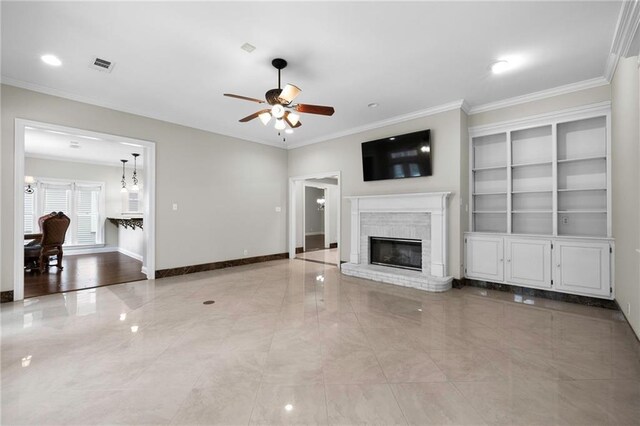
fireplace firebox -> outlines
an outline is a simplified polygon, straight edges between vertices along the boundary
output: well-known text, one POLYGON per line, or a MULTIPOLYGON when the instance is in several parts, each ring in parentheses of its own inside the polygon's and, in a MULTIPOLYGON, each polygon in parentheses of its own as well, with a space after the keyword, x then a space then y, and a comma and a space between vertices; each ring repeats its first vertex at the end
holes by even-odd
POLYGON ((422 271, 422 240, 375 237, 369 237, 369 260, 371 264, 387 266, 422 271))

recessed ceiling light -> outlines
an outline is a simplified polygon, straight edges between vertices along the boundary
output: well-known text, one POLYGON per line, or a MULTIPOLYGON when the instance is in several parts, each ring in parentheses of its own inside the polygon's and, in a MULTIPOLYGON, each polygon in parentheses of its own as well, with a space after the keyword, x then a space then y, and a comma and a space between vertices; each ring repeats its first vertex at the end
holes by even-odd
POLYGON ((253 52, 256 48, 255 46, 254 46, 249 43, 244 43, 241 47, 242 50, 244 50, 249 53, 253 52))
POLYGON ((53 66, 59 66, 63 63, 62 62, 59 58, 54 55, 48 54, 41 56, 41 60, 47 64, 53 66))
POLYGON ((500 74, 508 70, 512 67, 510 63, 508 61, 504 60, 499 60, 501 61, 494 62, 490 67, 491 71, 495 74, 500 74))
POLYGON ((293 134, 294 132, 294 130, 289 128, 285 130, 285 133, 289 134, 293 134))
POLYGON ((375 102, 371 102, 373 103, 369 103, 367 106, 370 108, 375 108, 379 106, 379 104, 375 102))
POLYGON ((395 137, 391 137, 391 138, 388 139, 392 141, 396 139, 395 137))

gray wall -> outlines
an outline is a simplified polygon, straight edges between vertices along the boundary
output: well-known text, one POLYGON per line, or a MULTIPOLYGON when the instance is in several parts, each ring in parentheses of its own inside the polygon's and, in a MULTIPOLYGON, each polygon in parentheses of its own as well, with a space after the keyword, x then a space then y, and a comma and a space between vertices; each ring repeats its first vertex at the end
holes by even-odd
POLYGON ((324 210, 318 210, 317 199, 323 196, 324 192, 322 189, 307 186, 305 189, 305 235, 313 234, 324 233, 324 210))
POLYGON ((14 190, 13 175, 14 119, 20 118, 152 141, 156 143, 156 268, 160 269, 239 258, 243 257, 244 248, 252 256, 286 252, 287 151, 280 149, 165 122, 8 86, 1 85, 1 213, 1 279, 0 290, 13 290, 13 204, 14 190), (172 211, 172 202, 179 205, 179 211, 172 211), (275 212, 276 205, 282 207, 282 212, 275 212))
POLYGON ((615 261, 616 299, 637 335, 640 336, 640 254, 635 250, 640 248, 640 175, 638 167, 640 163, 640 130, 639 126, 640 118, 638 57, 621 59, 611 84, 612 98, 612 160, 613 232, 616 246, 615 261), (628 303, 631 309, 628 313, 628 303))
MULTIPOLYGON (((464 120, 462 111, 458 109, 437 114, 312 145, 297 148, 289 151, 289 176, 293 177, 335 171, 341 171, 342 196, 445 191, 452 191, 452 196, 449 201, 449 274, 457 277, 461 277, 462 265, 462 241, 460 213, 461 201, 460 194, 467 192, 468 179, 461 183, 461 166, 468 167, 467 163, 461 164, 465 155, 460 151, 467 150, 468 140, 461 138, 461 129, 464 120), (433 176, 416 178, 370 182, 363 182, 360 143, 367 141, 415 131, 431 128, 433 164, 433 176)), ((341 260, 348 261, 350 252, 350 203, 343 199, 341 206, 341 260)))

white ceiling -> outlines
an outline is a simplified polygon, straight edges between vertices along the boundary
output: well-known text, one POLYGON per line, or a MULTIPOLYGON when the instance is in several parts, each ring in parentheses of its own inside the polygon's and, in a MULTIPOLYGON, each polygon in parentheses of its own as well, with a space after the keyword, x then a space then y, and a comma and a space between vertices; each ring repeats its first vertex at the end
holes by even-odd
POLYGON ((133 167, 133 159, 132 152, 141 154, 136 161, 139 169, 143 169, 144 159, 144 148, 126 145, 119 141, 82 136, 37 128, 26 128, 25 133, 25 156, 30 157, 106 165, 121 167, 121 159, 129 160, 127 167, 133 167), (72 143, 78 147, 71 147, 72 143))
POLYGON ((283 71, 283 83, 292 82, 303 89, 296 102, 335 106, 334 117, 302 115, 303 126, 287 138, 289 146, 320 139, 462 99, 474 106, 603 76, 621 5, 619 1, 519 2, 278 2, 2 2, 2 77, 5 82, 244 139, 284 146, 271 126, 264 128, 258 119, 244 125, 237 120, 261 108, 259 104, 222 97, 225 92, 261 98, 266 90, 277 86, 276 72, 269 62, 276 57, 286 58, 290 66, 283 71), (518 57, 521 66, 502 75, 492 75, 487 66, 502 57, 518 57), (112 73, 97 72, 87 65, 96 56, 116 62, 112 73), (40 61, 41 54, 54 53, 64 62, 60 68, 49 67, 40 61), (258 48, 251 54, 239 48, 246 41, 258 48), (376 109, 366 107, 370 102, 380 103, 376 109))

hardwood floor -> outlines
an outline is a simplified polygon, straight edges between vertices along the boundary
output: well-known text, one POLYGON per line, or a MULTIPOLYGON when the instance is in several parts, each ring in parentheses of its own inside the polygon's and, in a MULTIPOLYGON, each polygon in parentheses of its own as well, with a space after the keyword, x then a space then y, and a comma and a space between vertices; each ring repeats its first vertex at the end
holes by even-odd
POLYGON ((53 267, 47 272, 41 274, 25 272, 24 279, 25 283, 24 296, 26 298, 108 285, 147 279, 145 275, 141 273, 142 262, 117 252, 81 255, 65 255, 63 259, 63 270, 59 272, 57 268, 53 267))

